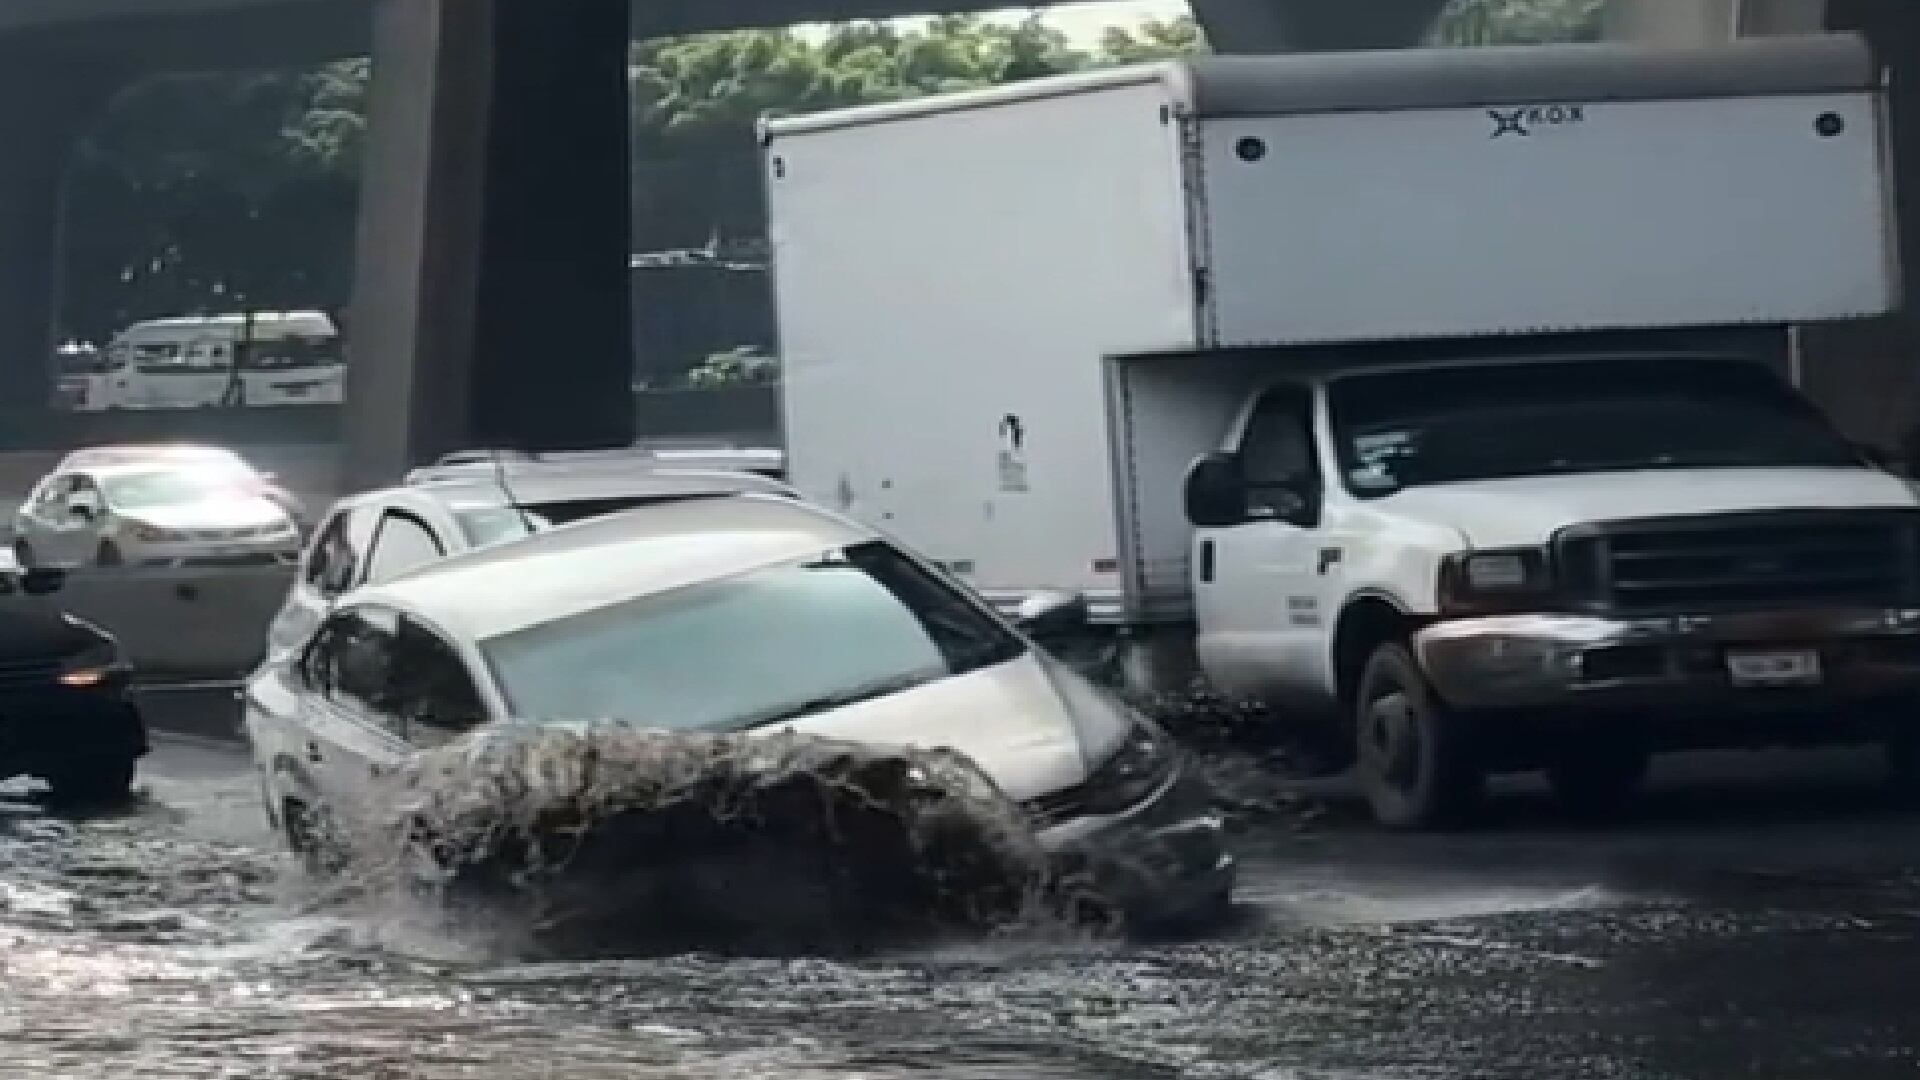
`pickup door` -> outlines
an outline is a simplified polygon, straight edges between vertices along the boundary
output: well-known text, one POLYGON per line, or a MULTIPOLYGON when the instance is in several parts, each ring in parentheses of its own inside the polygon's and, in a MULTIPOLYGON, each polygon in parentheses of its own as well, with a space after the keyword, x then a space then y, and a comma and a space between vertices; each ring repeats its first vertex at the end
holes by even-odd
POLYGON ((1233 527, 1197 529, 1193 562, 1200 659, 1210 679, 1223 692, 1275 700, 1326 697, 1328 644, 1341 576, 1336 552, 1325 551, 1320 527, 1324 497, 1324 472, 1314 435, 1314 399, 1307 387, 1287 386, 1264 391, 1247 411, 1235 449, 1247 482, 1247 520, 1233 527))

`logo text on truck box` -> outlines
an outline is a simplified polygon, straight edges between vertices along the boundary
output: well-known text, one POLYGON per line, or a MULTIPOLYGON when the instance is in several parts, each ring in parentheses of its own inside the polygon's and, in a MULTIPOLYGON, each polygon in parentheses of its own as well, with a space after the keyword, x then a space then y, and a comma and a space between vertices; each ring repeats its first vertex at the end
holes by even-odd
POLYGON ((1585 104, 1558 104, 1521 107, 1510 109, 1488 109, 1487 114, 1496 125, 1490 138, 1499 138, 1510 135, 1529 137, 1537 128, 1562 126, 1585 123, 1585 104))

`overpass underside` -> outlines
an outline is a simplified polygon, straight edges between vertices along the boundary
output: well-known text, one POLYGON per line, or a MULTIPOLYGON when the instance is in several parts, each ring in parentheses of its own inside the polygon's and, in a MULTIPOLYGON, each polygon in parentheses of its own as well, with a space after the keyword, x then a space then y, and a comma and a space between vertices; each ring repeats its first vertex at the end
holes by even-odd
MULTIPOLYGON (((346 423, 349 483, 381 482, 422 457, 456 445, 495 443, 553 448, 625 441, 633 435, 626 42, 632 37, 826 18, 905 13, 928 5, 904 0, 578 0, 224 0, 195 0, 191 17, 146 16, 103 25, 10 29, 0 11, 0 133, 9 150, 0 166, 0 349, 22 376, 10 410, 14 424, 40 415, 58 268, 62 176, 73 141, 117 89, 154 71, 299 62, 372 48, 375 73, 351 335, 354 353, 346 423)), ((1920 65, 1920 6, 1904 0, 1612 0, 1610 33, 1687 44, 1752 33, 1863 29, 1897 71, 1920 65)), ((1423 37, 1444 0, 1192 0, 1216 47, 1239 52, 1407 45, 1423 37)), ((1833 342, 1833 348, 1905 357, 1913 336, 1905 320, 1833 342)), ((1908 135, 1918 102, 1905 80, 1895 79, 1899 158, 1911 176, 1920 138, 1908 135)), ((1883 437, 1896 423, 1883 390, 1862 430, 1883 437)), ((1903 235, 1910 253, 1918 214, 1905 213, 1903 235)), ((948 7, 997 7, 993 0, 952 0, 948 7)), ((1883 360, 1889 378, 1905 368, 1883 360)))

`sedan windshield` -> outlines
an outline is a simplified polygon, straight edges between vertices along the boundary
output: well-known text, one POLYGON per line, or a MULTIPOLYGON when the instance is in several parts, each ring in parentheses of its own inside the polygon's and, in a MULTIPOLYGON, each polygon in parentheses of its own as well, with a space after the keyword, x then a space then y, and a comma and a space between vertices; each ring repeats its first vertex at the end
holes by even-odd
POLYGON ((1334 383, 1329 392, 1340 462, 1350 488, 1359 496, 1382 495, 1410 486, 1556 474, 1647 469, 1854 465, 1860 459, 1803 398, 1763 366, 1746 360, 1664 356, 1451 368, 1357 376, 1334 383))
POLYGON ((112 505, 123 509, 134 510, 238 497, 248 493, 238 474, 233 469, 216 467, 130 473, 105 478, 100 482, 107 500, 112 505))
POLYGON ((1018 658, 1026 647, 980 607, 883 543, 874 542, 800 562, 779 565, 612 605, 484 641, 481 646, 515 715, 542 720, 626 720, 666 730, 717 732, 746 730, 866 700, 1018 658))

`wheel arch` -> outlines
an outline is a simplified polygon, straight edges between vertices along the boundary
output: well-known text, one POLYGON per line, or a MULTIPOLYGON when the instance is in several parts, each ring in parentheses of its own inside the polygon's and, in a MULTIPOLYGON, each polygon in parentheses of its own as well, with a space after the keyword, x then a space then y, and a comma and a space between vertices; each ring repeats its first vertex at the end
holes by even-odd
POLYGON ((1411 613, 1399 598, 1383 590, 1356 591, 1341 607, 1331 640, 1332 662, 1336 693, 1343 708, 1351 703, 1368 660, 1380 645, 1396 641, 1405 642, 1425 621, 1411 613))

